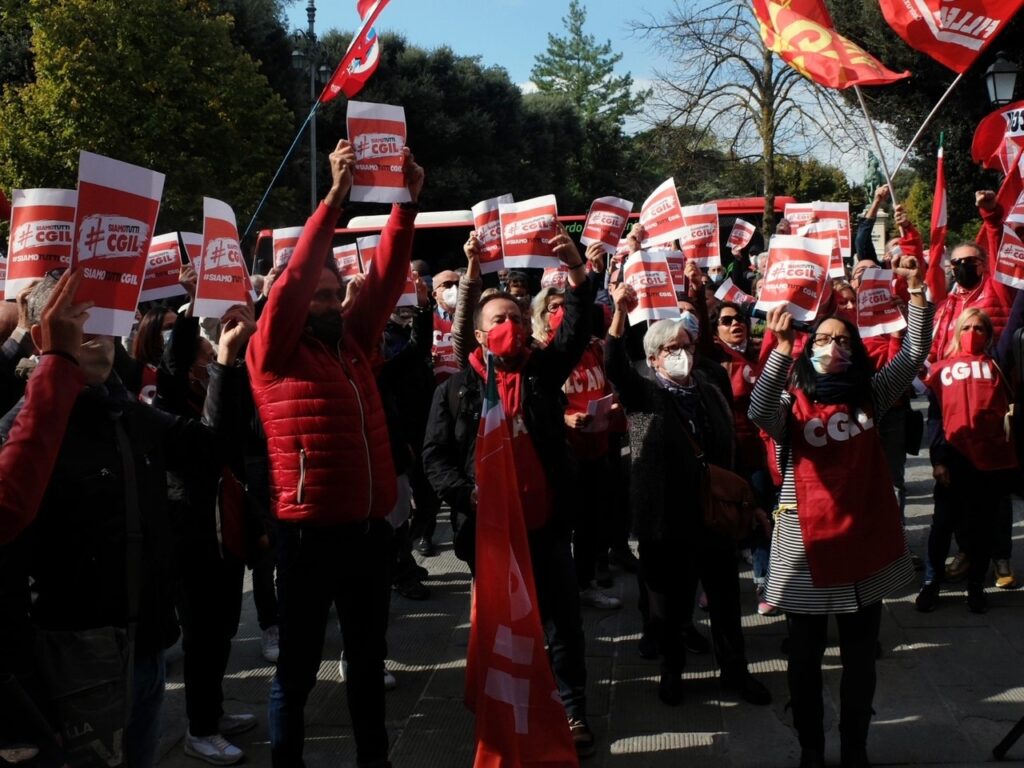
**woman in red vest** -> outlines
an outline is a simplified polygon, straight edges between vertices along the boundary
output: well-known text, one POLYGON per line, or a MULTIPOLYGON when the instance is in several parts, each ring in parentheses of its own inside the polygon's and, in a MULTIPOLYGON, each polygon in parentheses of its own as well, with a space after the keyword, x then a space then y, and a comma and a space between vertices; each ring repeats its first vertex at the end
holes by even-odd
POLYGON ((946 355, 932 367, 926 382, 930 390, 929 423, 932 435, 930 453, 935 481, 933 520, 928 543, 928 555, 935 576, 925 584, 915 601, 918 611, 929 612, 936 608, 944 566, 954 528, 969 562, 966 604, 972 612, 983 613, 988 609, 983 584, 992 550, 996 510, 1009 492, 1018 463, 1013 441, 1004 425, 1013 398, 1009 384, 993 357, 994 328, 990 317, 980 308, 967 308, 958 319, 946 355))
POLYGON ((842 663, 840 727, 843 768, 867 766, 866 744, 875 686, 875 653, 883 597, 913 578, 913 568, 902 530, 898 507, 876 423, 909 385, 926 356, 931 342, 932 310, 924 299, 922 275, 914 260, 899 269, 909 283, 908 331, 897 356, 875 373, 855 324, 835 316, 819 320, 802 352, 794 361, 792 316, 781 306, 769 312, 768 327, 778 339, 752 391, 749 417, 775 440, 782 479, 765 599, 787 612, 790 628, 788 679, 795 726, 802 746, 801 767, 811 768, 825 765, 821 665, 825 649, 828 614, 836 614, 842 663))

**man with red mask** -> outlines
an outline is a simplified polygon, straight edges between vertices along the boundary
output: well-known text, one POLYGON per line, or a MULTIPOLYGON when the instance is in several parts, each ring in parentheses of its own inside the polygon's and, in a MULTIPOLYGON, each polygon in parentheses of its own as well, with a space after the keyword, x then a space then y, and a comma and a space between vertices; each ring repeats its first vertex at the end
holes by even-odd
POLYGON ((391 530, 386 518, 396 503, 396 482, 385 417, 370 361, 408 276, 418 198, 425 174, 405 148, 403 169, 412 202, 395 206, 382 233, 374 268, 342 319, 343 291, 331 253, 331 242, 343 201, 351 186, 355 153, 350 143, 342 139, 330 157, 333 185, 316 212, 308 219, 292 257, 275 282, 248 349, 247 360, 254 398, 267 436, 272 509, 277 520, 280 653, 270 698, 270 730, 273 766, 302 766, 305 702, 317 679, 328 613, 337 604, 348 665, 346 686, 359 766, 388 766, 383 670, 388 599, 391 530))
MULTIPOLYGON (((437 494, 451 505, 456 529, 455 552, 473 568, 476 506, 475 447, 486 371, 485 352, 496 357, 498 391, 513 434, 513 449, 538 598, 553 670, 579 755, 592 754, 595 742, 586 720, 586 669, 580 605, 570 546, 571 523, 567 514, 572 496, 578 492, 566 448, 563 385, 583 355, 591 337, 591 310, 594 294, 578 250, 563 229, 550 241, 555 252, 569 268, 570 289, 566 291, 561 324, 545 348, 530 348, 521 306, 511 294, 500 292, 484 297, 474 313, 475 338, 481 347, 470 354, 467 367, 441 384, 434 394, 423 451, 424 469, 437 494)), ((466 248, 475 247, 473 235, 466 248)))

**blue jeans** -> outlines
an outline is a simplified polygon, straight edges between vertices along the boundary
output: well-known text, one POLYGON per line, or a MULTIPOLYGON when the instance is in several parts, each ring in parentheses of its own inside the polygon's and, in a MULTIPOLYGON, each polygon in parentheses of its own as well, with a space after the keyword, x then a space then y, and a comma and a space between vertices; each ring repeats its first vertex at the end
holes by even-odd
POLYGON ((125 765, 131 768, 151 768, 155 764, 160 732, 160 715, 164 695, 166 671, 164 651, 154 654, 136 657, 133 668, 131 712, 128 725, 126 743, 126 760, 125 765))

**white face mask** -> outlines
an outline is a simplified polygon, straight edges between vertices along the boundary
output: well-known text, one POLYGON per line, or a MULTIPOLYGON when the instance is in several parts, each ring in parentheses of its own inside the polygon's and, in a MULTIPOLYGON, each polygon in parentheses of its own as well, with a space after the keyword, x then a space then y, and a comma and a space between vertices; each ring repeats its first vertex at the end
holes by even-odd
POLYGON ((85 375, 87 384, 93 386, 103 384, 109 377, 113 366, 114 356, 114 346, 112 337, 106 336, 99 336, 81 344, 78 356, 79 364, 85 375))
POLYGON ((164 346, 167 347, 171 342, 172 333, 172 329, 162 330, 161 334, 164 346))
POLYGON ((679 350, 666 355, 663 364, 664 372, 674 381, 678 383, 682 383, 688 380, 692 369, 693 357, 689 351, 683 350, 679 350))
POLYGON ((452 309, 456 308, 458 296, 458 290, 456 286, 452 286, 445 289, 442 293, 441 300, 446 306, 452 309))
POLYGON ((823 347, 816 347, 812 348, 811 360, 812 366, 818 374, 838 374, 846 371, 850 365, 850 352, 841 348, 834 341, 823 347))

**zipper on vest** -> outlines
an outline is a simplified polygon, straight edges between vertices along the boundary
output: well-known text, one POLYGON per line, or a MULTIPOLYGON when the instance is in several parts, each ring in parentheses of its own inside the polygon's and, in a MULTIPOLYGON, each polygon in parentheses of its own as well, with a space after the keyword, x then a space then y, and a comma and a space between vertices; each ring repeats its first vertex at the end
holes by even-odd
POLYGON ((296 497, 296 504, 303 504, 304 492, 304 486, 306 471, 306 453, 303 447, 299 449, 299 463, 300 475, 297 488, 296 497))
POLYGON ((344 358, 339 341, 338 348, 338 357, 347 378, 354 391, 360 415, 361 427, 361 432, 363 440, 368 473, 368 500, 366 514, 366 519, 370 518, 372 512, 373 494, 373 480, 371 455, 366 428, 365 412, 359 390, 344 361, 344 358))

